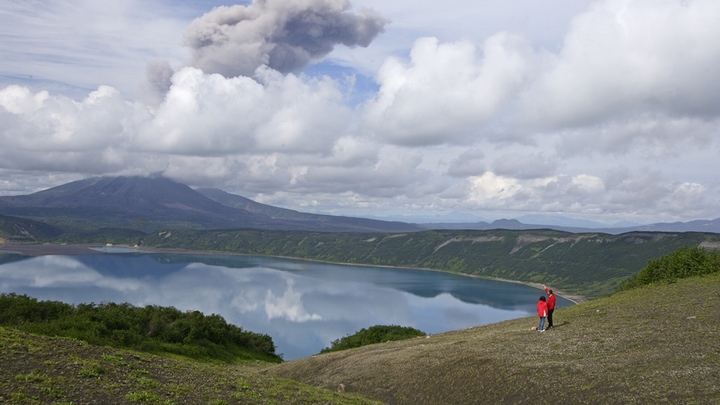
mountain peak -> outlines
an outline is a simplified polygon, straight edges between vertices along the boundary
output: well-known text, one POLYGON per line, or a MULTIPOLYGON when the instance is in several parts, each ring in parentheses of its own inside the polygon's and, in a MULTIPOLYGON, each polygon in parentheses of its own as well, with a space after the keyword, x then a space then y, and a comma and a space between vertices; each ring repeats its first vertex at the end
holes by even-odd
POLYGON ((53 222, 71 221, 92 227, 119 227, 151 231, 166 228, 214 229, 235 228, 349 232, 389 232, 418 230, 417 226, 411 224, 355 218, 306 214, 260 204, 239 196, 217 192, 209 197, 183 184, 162 176, 120 176, 116 177, 94 177, 69 183, 25 196, 0 197, 0 214, 37 218, 53 222))
POLYGON ((124 210, 141 208, 152 209, 169 204, 185 203, 206 205, 210 200, 196 192, 189 187, 164 177, 120 176, 116 177, 95 177, 77 181, 38 192, 27 196, 23 196, 26 203, 43 206, 54 207, 83 207, 87 206, 120 208, 124 210))

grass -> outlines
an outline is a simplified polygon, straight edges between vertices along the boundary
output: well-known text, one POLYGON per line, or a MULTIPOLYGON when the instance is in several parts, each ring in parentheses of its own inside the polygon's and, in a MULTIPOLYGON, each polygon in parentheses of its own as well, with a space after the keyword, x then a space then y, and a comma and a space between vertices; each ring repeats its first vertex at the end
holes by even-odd
POLYGON ((556 327, 543 333, 532 330, 538 319, 531 317, 457 331, 318 355, 275 365, 259 362, 228 365, 94 346, 76 340, 38 336, 0 327, 0 404, 74 404, 97 403, 132 404, 360 404, 380 403, 395 404, 621 404, 633 403, 663 404, 720 404, 720 274, 625 291, 555 312, 556 327), (337 392, 340 384, 344 384, 344 393, 337 392))
POLYGON ((68 338, 53 338, 29 334, 10 328, 0 327, 0 404, 88 404, 92 403, 177 405, 184 404, 337 404, 362 405, 378 403, 352 394, 342 394, 274 376, 259 374, 257 369, 270 363, 256 362, 230 365, 193 360, 163 357, 145 353, 96 346, 68 338))
POLYGON ((305 358, 269 367, 264 372, 331 389, 343 383, 348 391, 392 404, 622 404, 629 403, 720 404, 720 275, 683 280, 670 284, 631 290, 554 312, 556 327, 541 334, 531 329, 537 324, 537 318, 526 318, 409 340, 372 345, 357 349, 305 358))

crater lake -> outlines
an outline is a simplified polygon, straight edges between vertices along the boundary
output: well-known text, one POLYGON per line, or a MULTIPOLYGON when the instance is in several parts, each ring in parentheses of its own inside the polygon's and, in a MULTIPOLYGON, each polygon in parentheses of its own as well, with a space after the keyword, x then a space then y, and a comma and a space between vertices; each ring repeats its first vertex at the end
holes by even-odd
MULTIPOLYGON (((335 340, 374 325, 390 325, 409 326, 431 334, 477 326, 534 315, 536 302, 543 291, 521 284, 482 279, 441 272, 411 269, 344 265, 268 257, 229 255, 144 253, 129 249, 109 248, 103 254, 85 255, 53 255, 32 257, 9 253, 0 254, 0 292, 23 294, 42 300, 55 300, 73 304, 111 302, 143 306, 150 305, 171 306, 183 311, 197 310, 207 315, 219 314, 228 322, 250 331, 271 336, 280 355, 287 361, 316 354, 335 340)), ((558 308, 574 305, 571 301, 558 296, 558 308)), ((528 330, 536 324, 536 317, 528 321, 528 330)))

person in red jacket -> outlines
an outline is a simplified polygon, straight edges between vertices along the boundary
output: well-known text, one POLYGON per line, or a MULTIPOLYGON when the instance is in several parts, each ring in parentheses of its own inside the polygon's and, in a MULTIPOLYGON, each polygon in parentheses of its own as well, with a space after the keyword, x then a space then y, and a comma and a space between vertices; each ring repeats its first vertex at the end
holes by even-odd
POLYGON ((538 328, 536 329, 540 332, 544 332, 543 325, 544 327, 545 318, 547 315, 547 308, 546 297, 541 295, 537 304, 537 312, 540 319, 538 328))
POLYGON ((553 328, 553 313, 555 308, 556 298, 552 290, 547 288, 547 286, 543 285, 544 290, 548 294, 547 303, 547 315, 548 325, 547 329, 553 328))

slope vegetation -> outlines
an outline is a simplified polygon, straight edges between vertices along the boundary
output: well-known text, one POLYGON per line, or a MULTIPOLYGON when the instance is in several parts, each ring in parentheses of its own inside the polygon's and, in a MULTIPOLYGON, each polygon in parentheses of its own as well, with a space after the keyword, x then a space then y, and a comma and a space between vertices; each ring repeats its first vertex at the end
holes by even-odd
POLYGON ((686 233, 651 233, 639 232, 617 235, 595 233, 579 234, 548 230, 513 231, 507 230, 473 231, 445 230, 387 234, 383 233, 333 233, 245 230, 201 231, 179 230, 164 230, 147 235, 142 241, 143 246, 193 250, 206 250, 259 255, 282 256, 343 263, 434 269, 476 276, 501 278, 530 283, 548 284, 559 290, 592 298, 612 293, 622 281, 639 271, 647 262, 684 246, 720 246, 720 234, 686 233))
POLYGON ((63 230, 59 228, 42 222, 21 218, 9 217, 4 215, 0 215, 0 239, 11 239, 18 243, 36 243, 40 241, 56 238, 62 234, 63 230))
POLYGON ((162 357, 139 352, 107 348, 65 338, 53 338, 25 333, 0 326, 0 404, 152 404, 169 405, 192 404, 215 405, 228 404, 277 404, 302 405, 317 404, 366 405, 378 403, 352 394, 340 394, 278 377, 262 375, 256 371, 261 363, 248 363, 231 365, 162 357))
POLYGON ((267 368, 263 372, 330 389, 344 383, 347 391, 392 404, 537 404, 720 403, 720 274, 682 280, 675 283, 629 290, 555 312, 556 327, 543 333, 532 330, 538 318, 526 318, 480 327, 402 341, 378 344, 296 360, 267 368))
POLYGON ((92 344, 157 353, 175 354, 197 359, 233 362, 241 359, 281 362, 281 358, 275 352, 275 346, 270 336, 249 331, 228 323, 217 314, 207 316, 197 311, 183 312, 175 308, 150 305, 143 307, 136 307, 126 303, 122 304, 110 303, 73 305, 57 301, 39 301, 25 295, 1 293, 0 298, 0 325, 15 328, 27 332, 53 336, 72 337, 92 344))

